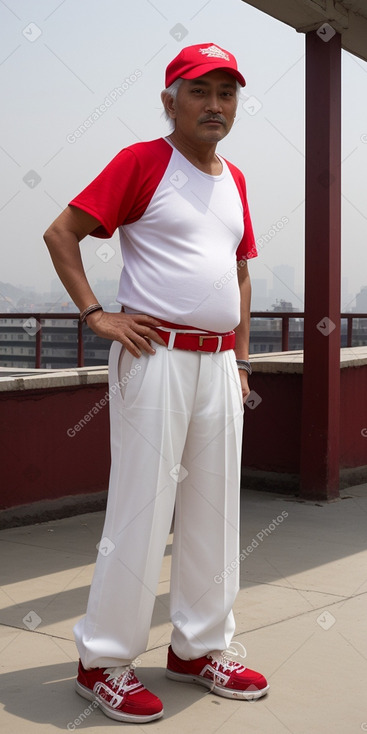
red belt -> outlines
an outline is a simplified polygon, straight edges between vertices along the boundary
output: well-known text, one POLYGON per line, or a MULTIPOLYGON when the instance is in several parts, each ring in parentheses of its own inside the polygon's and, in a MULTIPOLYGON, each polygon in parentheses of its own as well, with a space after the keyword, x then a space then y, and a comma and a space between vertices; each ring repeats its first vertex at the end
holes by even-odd
POLYGON ((216 353, 227 350, 234 349, 235 345, 235 331, 223 333, 219 333, 201 330, 191 326, 175 324, 159 319, 162 326, 154 326, 153 328, 158 331, 169 349, 176 348, 191 351, 207 352, 216 353))

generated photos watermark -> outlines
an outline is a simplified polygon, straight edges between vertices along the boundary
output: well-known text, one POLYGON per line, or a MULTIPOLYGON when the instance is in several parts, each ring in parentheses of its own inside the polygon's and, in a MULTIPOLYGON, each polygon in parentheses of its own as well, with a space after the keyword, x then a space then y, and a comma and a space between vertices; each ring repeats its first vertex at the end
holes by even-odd
POLYGON ((316 620, 320 627, 326 631, 330 629, 335 623, 336 619, 332 613, 327 610, 324 610, 317 618, 317 620, 316 620))
POLYGON ((68 437, 72 438, 85 427, 85 425, 89 422, 108 404, 112 397, 114 395, 124 386, 141 370, 141 365, 137 363, 126 373, 122 379, 112 385, 101 400, 95 403, 93 407, 73 426, 68 428, 66 432, 68 437))
POLYGON ((72 132, 67 135, 66 139, 69 144, 75 144, 84 134, 90 128, 103 116, 108 109, 116 103, 125 92, 131 88, 142 75, 142 71, 140 69, 136 69, 129 77, 126 77, 120 85, 113 88, 106 96, 103 103, 96 107, 90 115, 72 132))
POLYGON ((325 316, 324 318, 320 320, 316 326, 316 327, 320 332, 322 334, 325 336, 329 336, 336 327, 336 325, 329 317, 325 316))
POLYGON ((41 623, 42 619, 34 610, 30 610, 27 615, 26 614, 22 620, 24 624, 30 631, 34 631, 41 623))
MULTIPOLYGON (((257 249, 260 250, 275 237, 278 232, 282 231, 285 225, 289 223, 289 217, 283 216, 279 220, 272 224, 268 231, 257 238, 256 243, 257 249)), ((224 286, 228 284, 241 268, 247 264, 247 260, 240 260, 213 283, 213 287, 217 290, 221 290, 224 286)))

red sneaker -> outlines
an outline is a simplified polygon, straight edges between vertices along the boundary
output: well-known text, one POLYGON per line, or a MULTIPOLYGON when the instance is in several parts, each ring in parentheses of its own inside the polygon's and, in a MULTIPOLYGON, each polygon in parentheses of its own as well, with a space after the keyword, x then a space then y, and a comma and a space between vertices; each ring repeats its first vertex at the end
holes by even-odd
POLYGON ((132 667, 128 666, 109 668, 96 668, 85 670, 80 660, 76 684, 76 691, 85 698, 91 701, 95 701, 106 715, 111 718, 120 721, 132 723, 144 723, 160 718, 163 714, 163 705, 159 698, 147 690, 137 678, 132 667))
POLYGON ((259 698, 267 693, 269 687, 267 681, 263 675, 250 669, 235 661, 230 661, 219 651, 209 653, 205 656, 194 660, 183 660, 175 655, 170 645, 168 652, 167 668, 166 673, 167 677, 173 680, 204 685, 214 693, 224 697, 250 700, 259 698))

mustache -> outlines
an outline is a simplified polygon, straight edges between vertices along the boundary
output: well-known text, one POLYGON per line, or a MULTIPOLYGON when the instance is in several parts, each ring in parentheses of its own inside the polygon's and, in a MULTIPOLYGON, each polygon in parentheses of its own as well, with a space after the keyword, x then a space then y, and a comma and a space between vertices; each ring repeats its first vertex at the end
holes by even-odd
POLYGON ((226 124, 226 120, 225 117, 219 114, 211 114, 205 116, 200 119, 200 123, 203 123, 211 121, 219 122, 224 125, 226 124))

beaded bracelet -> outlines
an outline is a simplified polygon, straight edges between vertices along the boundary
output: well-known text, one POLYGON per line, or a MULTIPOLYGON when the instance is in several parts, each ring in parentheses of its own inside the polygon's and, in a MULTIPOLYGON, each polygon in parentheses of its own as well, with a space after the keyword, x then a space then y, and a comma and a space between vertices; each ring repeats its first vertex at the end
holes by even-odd
POLYGON ((252 373, 252 368, 250 362, 247 360, 236 360, 237 365, 238 369, 243 369, 247 371, 250 376, 252 373))

